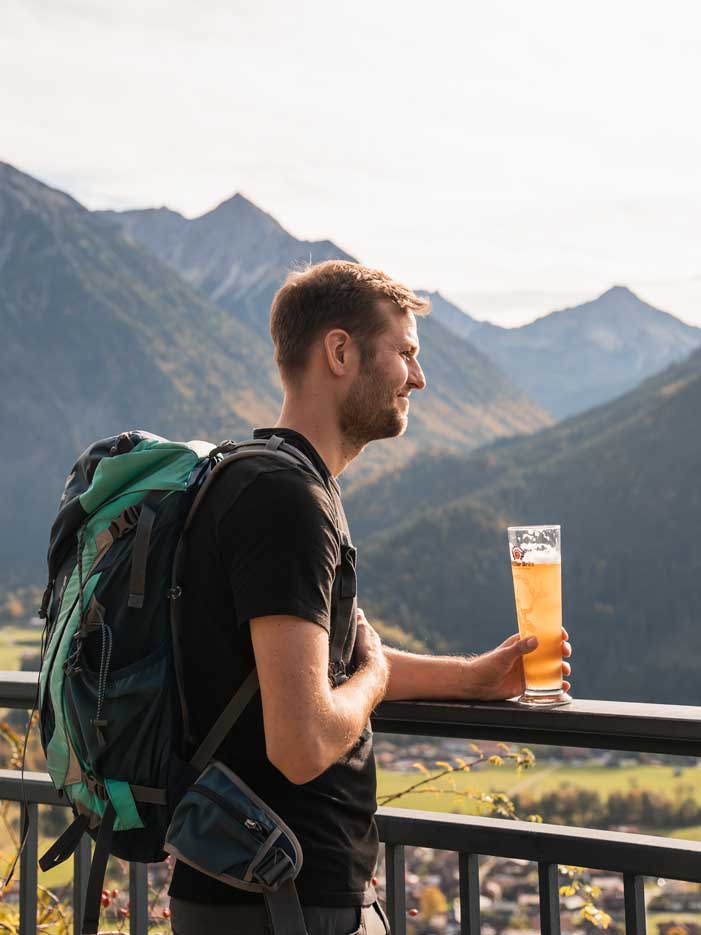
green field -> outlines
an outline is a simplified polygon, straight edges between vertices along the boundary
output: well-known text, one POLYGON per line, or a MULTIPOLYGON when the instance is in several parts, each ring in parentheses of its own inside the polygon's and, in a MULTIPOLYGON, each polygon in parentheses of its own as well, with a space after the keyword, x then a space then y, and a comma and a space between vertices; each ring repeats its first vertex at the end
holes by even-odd
POLYGON ((701 841, 701 825, 697 825, 670 832, 670 836, 675 838, 696 841, 701 841))
MULTIPOLYGON (((634 787, 662 792, 672 798, 677 794, 701 799, 701 768, 682 769, 681 775, 675 775, 675 769, 667 766, 640 766, 620 768, 604 767, 576 767, 542 765, 521 773, 508 766, 478 768, 468 773, 456 772, 429 784, 424 791, 415 791, 389 803, 393 807, 470 814, 485 813, 485 807, 470 799, 466 793, 473 791, 477 793, 503 792, 511 796, 519 792, 527 793, 535 798, 566 785, 573 785, 596 791, 604 798, 617 791, 625 793, 634 787)), ((399 792, 418 782, 422 777, 418 769, 408 772, 401 772, 378 769, 378 798, 399 792)), ((685 829, 677 835, 690 838, 701 837, 701 827, 685 829)), ((427 767, 439 772, 442 768, 426 763, 427 767)))
POLYGON ((27 653, 34 654, 39 653, 42 631, 40 627, 16 626, 12 625, 0 628, 0 670, 11 671, 20 669, 22 656, 27 653))

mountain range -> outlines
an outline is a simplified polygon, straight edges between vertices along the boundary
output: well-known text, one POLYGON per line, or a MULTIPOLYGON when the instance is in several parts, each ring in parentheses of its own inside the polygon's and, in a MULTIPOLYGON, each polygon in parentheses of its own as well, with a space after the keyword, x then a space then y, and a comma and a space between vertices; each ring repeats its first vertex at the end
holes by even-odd
MULTIPOLYGON (((136 245, 147 249, 229 314, 244 322, 272 348, 269 336, 269 310, 275 292, 281 286, 289 270, 330 259, 357 260, 328 240, 316 242, 295 239, 276 220, 238 193, 200 217, 188 219, 166 208, 97 213, 122 231, 136 245)), ((533 431, 553 421, 545 412, 504 376, 494 362, 468 341, 458 340, 435 316, 419 320, 422 365, 430 383, 430 392, 414 395, 409 433, 398 441, 375 443, 364 458, 352 465, 345 477, 346 487, 404 461, 420 450, 450 449, 464 451, 501 436, 533 431)))
MULTIPOLYGON (((89 211, 74 200, 6 164, 0 164, 0 319, 5 339, 0 346, 0 433, 6 441, 0 479, 6 495, 0 504, 0 582, 24 584, 41 580, 48 532, 64 479, 76 457, 92 440, 138 426, 168 437, 246 438, 254 426, 269 424, 278 416, 281 392, 267 331, 267 312, 260 295, 281 282, 304 248, 241 195, 202 219, 175 226, 197 225, 197 238, 226 245, 232 264, 241 249, 238 281, 222 258, 219 267, 231 289, 212 290, 216 303, 109 217, 89 211), (227 307, 232 288, 237 291, 244 312, 227 307), (274 262, 262 272, 268 233, 274 262), (249 241, 257 246, 247 251, 239 245, 249 241)), ((411 431, 396 445, 379 444, 359 466, 355 480, 407 459, 417 451, 439 447, 465 451, 499 436, 540 428, 552 420, 504 378, 496 366, 473 347, 458 341, 439 322, 428 319, 419 324, 434 393, 415 399, 411 431)))
MULTIPOLYGON (((575 646, 575 689, 581 695, 654 701, 697 701, 695 659, 701 646, 698 533, 701 460, 697 414, 701 405, 701 354, 697 330, 642 302, 627 289, 616 287, 590 303, 553 314, 518 330, 478 323, 438 294, 433 295, 433 315, 418 322, 428 389, 412 398, 412 420, 405 437, 371 445, 342 478, 355 541, 360 545, 360 586, 365 609, 402 633, 442 651, 478 651, 496 643, 516 627, 504 528, 510 524, 554 521, 562 524, 565 618, 575 646), (553 415, 626 390, 626 394, 553 425, 553 415), (688 355, 631 390, 627 383, 688 355)), ((41 583, 47 536, 64 478, 78 453, 94 439, 139 426, 169 437, 239 438, 276 418, 281 395, 267 328, 270 299, 290 269, 310 260, 351 257, 330 241, 301 242, 240 194, 192 221, 167 209, 91 213, 76 200, 0 162, 0 433, 3 439, 0 563, 0 587, 41 583)))
POLYGON ((478 322, 438 293, 428 293, 432 300, 434 315, 457 336, 470 342, 496 363, 509 378, 557 419, 578 413, 623 394, 647 377, 684 358, 701 344, 701 328, 693 327, 643 301, 625 286, 614 286, 596 299, 581 305, 554 312, 519 328, 505 328, 486 322, 478 322))

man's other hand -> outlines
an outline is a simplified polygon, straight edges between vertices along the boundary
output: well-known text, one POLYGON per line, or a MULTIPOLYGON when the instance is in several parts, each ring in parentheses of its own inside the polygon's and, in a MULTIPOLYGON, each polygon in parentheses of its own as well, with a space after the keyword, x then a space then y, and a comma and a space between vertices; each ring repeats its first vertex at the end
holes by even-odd
POLYGON ((356 614, 357 629, 356 638, 353 654, 353 669, 356 670, 368 665, 378 665, 387 668, 387 664, 384 655, 380 638, 376 631, 368 622, 362 609, 358 608, 356 614))
MULTIPOLYGON (((521 638, 518 634, 514 634, 493 650, 469 660, 470 683, 466 687, 466 697, 477 700, 502 700, 520 695, 525 689, 525 680, 523 664, 523 657, 533 651, 539 645, 536 637, 521 638)), ((568 691, 571 687, 569 682, 563 677, 571 675, 571 664, 566 661, 572 653, 566 630, 562 628, 563 690, 568 691)))

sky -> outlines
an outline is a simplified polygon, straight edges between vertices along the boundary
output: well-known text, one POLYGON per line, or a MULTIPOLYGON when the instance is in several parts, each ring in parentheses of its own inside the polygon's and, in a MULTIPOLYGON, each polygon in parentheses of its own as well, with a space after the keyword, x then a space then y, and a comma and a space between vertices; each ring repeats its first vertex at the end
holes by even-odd
POLYGON ((410 0, 307 0, 295 5, 279 0, 1 0, 0 13, 0 159, 70 193, 90 209, 166 206, 195 217, 240 191, 301 239, 330 239, 363 262, 382 269, 416 288, 438 290, 476 317, 511 326, 595 297, 615 283, 627 285, 644 299, 692 324, 701 325, 701 141, 697 104, 701 85, 701 6, 695 2, 510 0, 415 3, 410 0))

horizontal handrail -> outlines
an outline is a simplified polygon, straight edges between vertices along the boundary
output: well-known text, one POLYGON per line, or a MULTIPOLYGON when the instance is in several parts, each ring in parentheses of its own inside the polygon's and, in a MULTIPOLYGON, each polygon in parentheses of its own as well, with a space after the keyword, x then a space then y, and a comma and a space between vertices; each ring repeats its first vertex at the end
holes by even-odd
POLYGON ((47 772, 39 771, 26 771, 0 769, 0 800, 6 800, 16 802, 24 801, 44 805, 66 806, 71 803, 55 789, 47 772))
POLYGON ((576 700, 567 706, 537 709, 521 705, 514 701, 496 702, 431 702, 399 701, 385 702, 378 706, 373 717, 373 728, 379 732, 476 739, 504 740, 509 742, 682 755, 701 757, 701 707, 588 700, 576 700))
MULTIPOLYGON (((381 703, 373 714, 373 727, 378 732, 507 741, 511 742, 684 755, 701 757, 701 707, 588 700, 575 700, 571 705, 546 709, 532 709, 514 702, 457 702, 395 701, 381 703)), ((0 707, 26 709, 35 705, 38 672, 0 671, 0 707)))
POLYGON ((39 673, 35 671, 16 671, 0 670, 0 708, 30 709, 35 703, 38 685, 39 673))
MULTIPOLYGON (((664 872, 669 878, 701 883, 701 842, 630 833, 604 831, 514 820, 450 814, 384 806, 377 810, 377 819, 381 839, 388 843, 476 853, 493 856, 590 867, 613 872, 650 876, 664 872)), ((62 806, 69 805, 68 799, 57 794, 46 772, 25 772, 23 788, 20 771, 0 770, 0 800, 62 806)))
POLYGON ((522 821, 451 814, 387 807, 381 807, 377 813, 377 822, 381 840, 388 843, 533 861, 539 863, 556 863, 638 876, 664 876, 672 879, 701 883, 701 842, 522 821))
MULTIPOLYGON (((664 872, 669 878, 701 883, 701 842, 622 832, 614 832, 514 820, 450 814, 384 806, 377 810, 377 820, 381 839, 387 843, 418 846, 551 863, 568 864, 627 874, 654 876, 664 872)), ((46 772, 25 772, 23 789, 20 771, 0 770, 0 800, 67 806, 67 798, 59 796, 46 772)))

